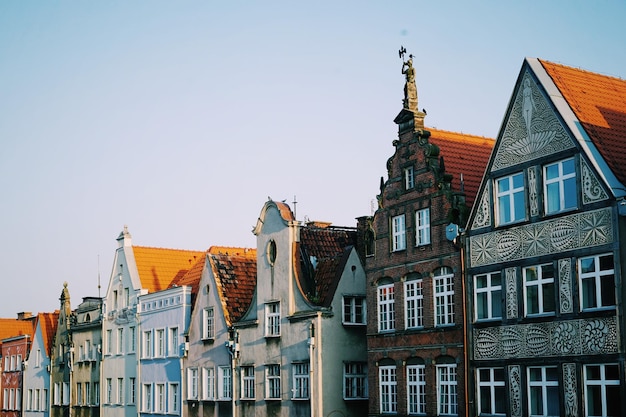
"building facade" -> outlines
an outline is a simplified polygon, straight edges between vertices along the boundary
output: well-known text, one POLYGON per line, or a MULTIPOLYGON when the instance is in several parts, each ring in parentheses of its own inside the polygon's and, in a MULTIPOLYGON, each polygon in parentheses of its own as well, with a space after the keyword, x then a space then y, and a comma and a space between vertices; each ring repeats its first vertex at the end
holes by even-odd
POLYGON ((51 417, 70 417, 71 390, 71 375, 73 363, 73 346, 70 328, 74 317, 72 313, 70 296, 66 281, 64 287, 59 298, 60 306, 56 331, 53 340, 50 358, 50 385, 51 389, 50 414, 51 417))
POLYGON ((626 81, 527 57, 522 66, 467 229, 467 278, 469 380, 471 392, 475 395, 470 415, 617 416, 626 413, 626 395, 624 382, 624 260, 626 176, 624 145, 626 141, 626 81))

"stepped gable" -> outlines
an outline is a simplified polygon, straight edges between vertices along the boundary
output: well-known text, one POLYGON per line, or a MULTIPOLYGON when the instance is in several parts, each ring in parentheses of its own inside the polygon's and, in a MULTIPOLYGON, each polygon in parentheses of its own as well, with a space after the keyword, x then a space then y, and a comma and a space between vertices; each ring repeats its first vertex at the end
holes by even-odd
POLYGON ((459 190, 464 189, 466 204, 471 207, 476 197, 484 173, 495 143, 495 139, 442 130, 427 128, 430 133, 429 142, 439 147, 441 151, 440 155, 444 158, 445 172, 452 175, 452 190, 459 190), (461 188, 461 175, 463 178, 463 188, 461 188))
POLYGON ((215 246, 210 248, 208 258, 215 281, 228 327, 239 320, 247 312, 253 297, 257 280, 257 253, 256 249, 215 246))
POLYGON ((328 223, 310 222, 300 229, 300 285, 308 299, 315 304, 326 306, 330 305, 341 276, 351 248, 356 245, 357 228, 340 227, 332 226, 328 223))
POLYGON ((626 184, 626 80, 549 62, 543 60, 539 60, 543 67, 554 83, 578 120, 614 174, 622 184, 626 184))
POLYGON ((138 273, 142 288, 147 290, 151 293, 169 288, 172 284, 180 279, 204 256, 204 252, 200 251, 183 250, 137 246, 132 246, 138 273))

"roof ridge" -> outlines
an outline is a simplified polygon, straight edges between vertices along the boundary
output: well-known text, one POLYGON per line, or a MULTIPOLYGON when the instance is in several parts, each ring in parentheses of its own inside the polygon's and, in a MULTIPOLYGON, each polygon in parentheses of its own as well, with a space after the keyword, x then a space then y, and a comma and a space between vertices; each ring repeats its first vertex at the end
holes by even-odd
POLYGON ((581 67, 577 67, 561 63, 546 60, 539 58, 536 59, 544 66, 544 64, 556 66, 585 73, 591 75, 600 76, 613 79, 622 82, 626 82, 626 79, 619 77, 621 76, 612 75, 595 71, 589 70, 581 67))
POLYGON ((445 134, 449 134, 453 135, 460 136, 467 138, 478 139, 493 141, 495 142, 495 139, 485 136, 478 135, 465 133, 463 132, 456 132, 443 129, 435 128, 425 127, 425 129, 431 132, 437 132, 445 134))
POLYGON ((165 250, 171 251, 190 252, 197 252, 204 253, 208 251, 206 250, 183 249, 177 248, 170 248, 162 247, 150 246, 136 245, 132 245, 132 248, 148 249, 165 250))

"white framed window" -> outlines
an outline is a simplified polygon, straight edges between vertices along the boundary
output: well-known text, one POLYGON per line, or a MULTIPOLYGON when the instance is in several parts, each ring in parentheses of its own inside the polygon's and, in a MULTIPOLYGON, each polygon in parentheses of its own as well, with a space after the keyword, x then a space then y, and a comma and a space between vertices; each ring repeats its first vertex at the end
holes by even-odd
POLYGON ((522 172, 512 175, 497 179, 495 189, 496 190, 497 216, 498 224, 503 225, 524 220, 526 218, 525 199, 524 177, 522 172))
POLYGON ((134 377, 130 377, 129 380, 129 394, 128 403, 131 404, 135 404, 136 402, 136 378, 134 377))
POLYGON ((379 366, 379 389, 380 413, 397 413, 397 385, 396 366, 390 365, 385 366, 379 366))
POLYGON ((38 368, 41 366, 42 360, 41 350, 39 348, 36 352, 36 354, 35 367, 38 368))
POLYGON ((105 349, 106 354, 111 355, 113 346, 112 345, 112 329, 108 329, 106 332, 106 337, 105 341, 106 351, 105 349))
POLYGON ((544 195, 545 209, 546 215, 568 210, 577 208, 576 173, 574 157, 544 166, 544 195))
POLYGON ((92 404, 91 393, 91 386, 90 382, 85 382, 84 385, 84 399, 83 404, 87 405, 91 405, 92 404))
POLYGON ((15 410, 21 410, 22 397, 21 394, 21 388, 17 388, 16 390, 15 399, 15 410))
POLYGON ((62 385, 62 404, 64 405, 68 405, 69 403, 70 398, 69 382, 63 382, 62 385))
POLYGON ((305 362, 301 363, 293 363, 292 366, 293 384, 292 395, 292 399, 309 399, 309 363, 305 362))
POLYGON ((414 188, 414 170, 412 166, 411 166, 403 168, 403 173, 405 190, 410 190, 414 188))
POLYGON ((406 229, 405 216, 404 214, 395 216, 392 219, 392 251, 400 251, 406 249, 406 229))
POLYGON ((478 368, 476 373, 477 381, 477 405, 478 415, 506 415, 506 396, 504 374, 504 368, 478 368))
POLYGON ((169 383, 168 392, 168 413, 172 414, 173 413, 177 413, 180 409, 180 404, 179 383, 169 383))
POLYGON ((425 208, 420 210, 416 211, 416 245, 418 246, 427 245, 431 243, 431 235, 430 212, 430 208, 425 208))
POLYGON ((474 303, 475 309, 474 314, 475 320, 489 320, 502 318, 502 297, 501 272, 491 272, 493 273, 480 274, 474 276, 474 303))
POLYGON ((16 358, 16 369, 17 371, 21 371, 22 369, 22 356, 21 354, 17 354, 16 358))
MULTIPOLYGON (((94 382, 94 403, 92 404, 96 405, 100 405, 100 393, 99 382, 94 382)), ((47 402, 47 393, 45 389, 44 392, 44 401, 47 402)))
POLYGON ((553 416, 557 417, 560 415, 559 396, 558 371, 556 366, 548 367, 527 367, 528 395, 528 401, 529 413, 531 417, 540 416, 553 416))
POLYGON ((378 331, 383 332, 395 330, 395 310, 394 287, 393 283, 378 286, 377 291, 378 317, 378 331))
POLYGON ((556 306, 555 297, 554 268, 552 264, 545 264, 541 265, 523 268, 524 294, 524 306, 526 316, 546 314, 554 314, 556 306))
POLYGON ((123 378, 117 378, 117 404, 124 404, 124 382, 123 378))
POLYGON ((404 282, 404 300, 405 306, 404 310, 405 316, 405 328, 409 329, 414 328, 422 328, 424 315, 423 310, 423 279, 417 279, 404 282))
POLYGON ((113 404, 113 387, 112 378, 106 378, 106 383, 105 390, 106 388, 105 395, 105 400, 106 404, 113 404))
POLYGON ((358 400, 368 398, 367 369, 367 362, 345 362, 343 376, 344 384, 344 400, 358 400))
POLYGON ((425 370, 425 365, 419 364, 406 366, 407 377, 407 408, 408 414, 426 414, 426 393, 425 370))
POLYGON ((155 356, 158 357, 164 357, 166 352, 165 351, 165 330, 163 329, 157 329, 155 332, 155 341, 156 349, 155 356))
POLYGON ((218 400, 230 400, 232 396, 232 377, 231 370, 230 366, 219 366, 218 369, 218 400))
POLYGON ((614 307, 616 304, 614 262, 613 253, 604 254, 581 258, 578 261, 580 301, 580 311, 610 307, 614 307))
POLYGON ((156 383, 155 402, 155 409, 156 413, 161 413, 161 414, 165 413, 166 409, 166 388, 165 384, 161 383, 156 383))
POLYGON ((343 324, 350 325, 366 325, 366 297, 357 295, 353 296, 343 295, 343 324))
POLYGON ((202 368, 202 399, 207 400, 215 400, 215 373, 214 368, 202 368))
POLYGON ((437 390, 438 394, 437 399, 437 409, 439 415, 454 415, 458 414, 457 381, 457 369, 456 364, 444 364, 436 366, 437 378, 437 390))
POLYGON ((202 335, 202 339, 213 339, 215 336, 215 327, 214 308, 210 307, 203 310, 203 322, 202 335))
POLYGON ((242 399, 247 400, 255 400, 255 375, 254 366, 241 366, 242 399))
POLYGON ((454 325, 454 276, 451 269, 448 267, 441 267, 436 270, 434 274, 434 290, 435 312, 435 326, 439 326, 454 325))
POLYGON ((26 407, 26 411, 29 411, 33 410, 33 391, 32 389, 28 389, 27 394, 26 407))
POLYGON ((143 392, 142 411, 147 412, 152 412, 153 403, 152 394, 153 394, 152 389, 152 384, 143 384, 143 392))
POLYGON ((198 368, 188 368, 187 379, 187 399, 192 400, 198 400, 198 368))
POLYGON ((173 327, 169 329, 169 335, 168 344, 169 342, 168 351, 168 355, 171 356, 179 356, 179 344, 178 327, 173 327))
MULTIPOLYGON (((34 392, 35 396, 34 401, 34 406, 33 410, 36 411, 45 410, 46 408, 41 408, 44 406, 43 402, 42 401, 41 390, 37 388, 34 392)), ((47 403, 45 405, 47 408, 47 403)))
POLYGON ((116 354, 123 354, 124 352, 124 328, 118 328, 117 335, 117 349, 116 354))
POLYGON ((153 356, 153 347, 152 334, 152 330, 148 330, 143 332, 143 353, 142 357, 145 358, 152 358, 153 356))
POLYGON ((275 337, 280 336, 280 302, 272 302, 265 305, 266 337, 275 337))
POLYGON ((278 364, 272 364, 266 366, 266 399, 281 399, 281 388, 280 365, 278 364))
POLYGON ((622 415, 620 396, 620 373, 619 364, 596 364, 592 365, 585 365, 583 368, 583 376, 585 405, 585 416, 618 416, 622 415))
POLYGON ((129 352, 133 354, 136 350, 136 329, 134 326, 130 326, 132 327, 129 327, 129 352))

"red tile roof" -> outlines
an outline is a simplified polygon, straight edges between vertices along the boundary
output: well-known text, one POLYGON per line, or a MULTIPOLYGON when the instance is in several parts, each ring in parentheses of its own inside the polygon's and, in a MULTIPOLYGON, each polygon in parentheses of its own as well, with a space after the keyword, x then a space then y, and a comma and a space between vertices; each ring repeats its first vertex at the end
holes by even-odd
POLYGON ((453 175, 452 185, 452 189, 457 191, 461 190, 461 175, 463 178, 464 189, 466 196, 466 202, 470 208, 474 201, 493 148, 495 143, 494 139, 483 137, 428 128, 426 129, 432 133, 428 141, 436 145, 440 148, 440 154, 444 160, 445 172, 453 175))
POLYGON ((132 246, 142 288, 147 289, 150 293, 166 289, 183 277, 201 258, 205 256, 205 252, 199 251, 132 246))
POLYGON ((242 317, 248 309, 253 297, 257 280, 257 249, 225 247, 216 246, 209 249, 208 261, 216 281, 216 285, 222 305, 227 325, 231 325, 242 317))
POLYGON ((0 318, 0 344, 3 339, 7 339, 12 337, 24 335, 28 335, 32 338, 34 331, 34 320, 20 320, 16 319, 0 318))
POLYGON ((55 312, 51 313, 39 313, 37 317, 37 322, 41 329, 44 346, 43 347, 47 355, 50 356, 51 354, 52 342, 56 333, 58 324, 59 310, 55 310, 55 312))
POLYGON ((604 159, 614 174, 622 184, 626 185, 626 80, 553 63, 547 61, 539 60, 543 67, 563 96, 604 159))
POLYGON ((191 268, 181 277, 173 282, 172 281, 172 285, 185 286, 183 285, 190 286, 193 295, 197 294, 200 280, 206 263, 206 256, 204 253, 191 268))

